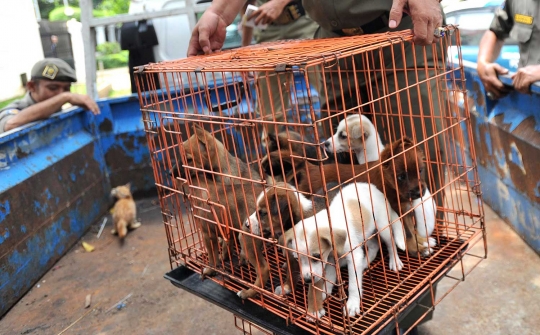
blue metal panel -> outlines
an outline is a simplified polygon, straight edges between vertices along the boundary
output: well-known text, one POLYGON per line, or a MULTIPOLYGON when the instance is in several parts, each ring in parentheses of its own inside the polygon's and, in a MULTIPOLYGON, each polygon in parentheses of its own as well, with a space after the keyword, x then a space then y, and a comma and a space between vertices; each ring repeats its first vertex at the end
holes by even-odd
MULTIPOLYGON (((473 133, 471 141, 475 146, 476 155, 484 199, 499 215, 515 229, 533 249, 540 253, 540 203, 540 169, 538 169, 538 158, 540 154, 540 109, 540 87, 534 84, 532 88, 532 94, 528 95, 512 92, 504 98, 499 100, 491 100, 487 98, 484 88, 477 74, 475 64, 466 64, 465 69, 465 76, 471 114, 471 122, 473 133)), ((509 75, 501 78, 505 84, 512 85, 509 75)), ((467 146, 466 150, 470 152, 467 146)))

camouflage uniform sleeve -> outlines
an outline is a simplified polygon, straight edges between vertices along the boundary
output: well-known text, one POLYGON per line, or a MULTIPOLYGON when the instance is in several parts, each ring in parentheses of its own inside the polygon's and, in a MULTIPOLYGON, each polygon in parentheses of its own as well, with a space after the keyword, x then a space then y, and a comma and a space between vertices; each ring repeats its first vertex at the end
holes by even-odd
POLYGON ((4 127, 8 120, 16 115, 19 111, 15 109, 5 109, 1 111, 0 112, 0 135, 5 131, 4 127))
POLYGON ((493 19, 491 24, 490 29, 496 35, 498 39, 502 40, 506 39, 509 35, 514 23, 509 4, 508 0, 503 3, 501 7, 496 10, 495 15, 493 19))

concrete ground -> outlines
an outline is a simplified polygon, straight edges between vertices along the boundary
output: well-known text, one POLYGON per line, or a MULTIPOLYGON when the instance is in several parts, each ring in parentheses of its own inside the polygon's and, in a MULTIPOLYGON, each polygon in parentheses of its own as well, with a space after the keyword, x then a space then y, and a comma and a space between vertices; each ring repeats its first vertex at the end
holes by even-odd
MULTIPOLYGON (((234 319, 231 314, 171 285, 162 275, 169 270, 167 247, 160 211, 152 198, 138 201, 139 215, 143 223, 142 227, 130 234, 122 247, 110 232, 110 216, 105 230, 100 238, 96 237, 101 222, 96 223, 82 239, 95 247, 93 252, 87 253, 78 242, 40 281, 0 321, 0 334, 79 334, 83 335, 106 334, 242 334, 234 325, 234 319), (91 308, 85 309, 85 297, 91 293, 91 308), (127 297, 121 309, 116 308, 116 303, 127 297)), ((540 258, 505 223, 486 206, 486 220, 489 249, 488 259, 481 262, 479 266, 436 307, 434 319, 419 328, 421 335, 491 334, 538 334, 540 329, 540 258)), ((438 288, 443 289, 446 284, 442 283, 438 288)))

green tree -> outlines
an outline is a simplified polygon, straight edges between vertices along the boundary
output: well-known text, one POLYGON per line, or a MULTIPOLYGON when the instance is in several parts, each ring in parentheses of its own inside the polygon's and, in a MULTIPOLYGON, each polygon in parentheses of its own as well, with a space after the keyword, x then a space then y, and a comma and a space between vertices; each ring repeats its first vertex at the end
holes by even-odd
POLYGON ((115 15, 128 13, 129 10, 130 0, 104 0, 99 4, 98 8, 105 11, 109 11, 115 13, 115 15))

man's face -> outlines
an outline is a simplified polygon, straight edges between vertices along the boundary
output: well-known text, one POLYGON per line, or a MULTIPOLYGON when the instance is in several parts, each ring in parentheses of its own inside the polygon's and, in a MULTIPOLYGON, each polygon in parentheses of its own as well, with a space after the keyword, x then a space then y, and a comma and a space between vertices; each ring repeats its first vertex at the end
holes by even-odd
POLYGON ((70 91, 71 84, 70 82, 56 81, 44 80, 40 80, 36 82, 32 81, 28 82, 28 88, 30 91, 33 99, 37 102, 41 102, 49 99, 61 93, 70 91))

